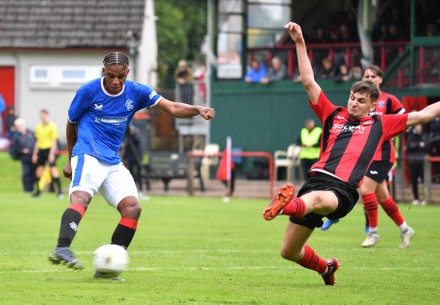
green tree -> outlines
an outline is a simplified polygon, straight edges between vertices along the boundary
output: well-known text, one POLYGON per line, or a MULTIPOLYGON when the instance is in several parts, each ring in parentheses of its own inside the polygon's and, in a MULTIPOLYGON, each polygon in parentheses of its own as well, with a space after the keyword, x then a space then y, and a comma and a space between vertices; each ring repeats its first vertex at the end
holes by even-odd
POLYGON ((157 26, 158 48, 159 80, 159 87, 173 87, 174 83, 173 74, 179 60, 184 59, 189 61, 193 61, 199 58, 201 54, 201 47, 206 31, 206 0, 162 0, 155 2, 156 15, 158 16, 157 26))

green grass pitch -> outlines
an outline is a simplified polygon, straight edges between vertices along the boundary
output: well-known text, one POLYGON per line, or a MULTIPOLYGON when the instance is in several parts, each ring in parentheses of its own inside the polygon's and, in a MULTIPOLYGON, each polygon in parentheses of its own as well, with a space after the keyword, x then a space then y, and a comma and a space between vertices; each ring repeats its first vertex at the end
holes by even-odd
POLYGON ((316 230, 308 242, 322 258, 339 257, 342 267, 336 274, 338 283, 334 286, 325 286, 319 275, 282 259, 279 254, 287 218, 281 216, 270 222, 264 221, 261 214, 268 200, 233 199, 228 203, 223 203, 221 198, 199 198, 164 196, 153 196, 150 201, 142 202, 143 212, 135 238, 129 249, 130 263, 128 269, 120 275, 126 280, 122 282, 93 279, 92 259, 94 250, 100 245, 108 243, 119 218, 118 213, 106 204, 101 196, 96 196, 80 225, 72 249, 86 267, 80 272, 49 264, 47 254, 55 246, 61 214, 68 204, 68 199, 60 200, 52 194, 43 194, 41 198, 35 199, 21 192, 19 163, 9 160, 6 154, 0 154, 0 201, 1 207, 0 236, 0 299, 2 304, 438 304, 440 297, 440 268, 438 264, 440 256, 439 222, 440 210, 439 206, 413 207, 407 204, 399 204, 403 215, 416 232, 409 249, 399 249, 400 233, 392 221, 380 210, 379 221, 381 241, 374 248, 363 249, 360 245, 365 237, 363 230, 364 218, 361 205, 356 206, 351 213, 328 231, 316 230))

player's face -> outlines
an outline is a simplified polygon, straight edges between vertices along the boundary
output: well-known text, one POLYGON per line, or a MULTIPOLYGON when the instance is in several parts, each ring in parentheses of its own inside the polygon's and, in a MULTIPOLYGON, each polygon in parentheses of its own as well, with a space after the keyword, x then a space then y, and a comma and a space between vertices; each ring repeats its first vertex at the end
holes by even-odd
POLYGON ((104 86, 107 92, 111 94, 117 94, 121 92, 126 79, 129 72, 128 68, 121 65, 109 65, 102 68, 104 76, 104 86))
POLYGON ((369 115, 370 111, 374 110, 375 104, 376 103, 372 103, 370 98, 368 94, 366 93, 356 93, 350 92, 347 108, 350 118, 355 119, 359 119, 368 115, 369 115))
POLYGON ((382 77, 378 76, 375 72, 369 69, 366 69, 364 72, 362 80, 366 81, 367 80, 371 81, 372 82, 378 86, 380 89, 380 86, 382 82, 382 77))

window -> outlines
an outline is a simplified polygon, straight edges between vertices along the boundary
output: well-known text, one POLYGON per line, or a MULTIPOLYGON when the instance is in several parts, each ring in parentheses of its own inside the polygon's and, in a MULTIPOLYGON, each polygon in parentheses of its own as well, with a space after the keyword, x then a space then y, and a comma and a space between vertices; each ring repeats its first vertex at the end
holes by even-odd
POLYGON ((101 66, 32 66, 30 70, 30 83, 39 86, 44 85, 54 87, 65 85, 73 84, 77 85, 82 84, 93 79, 101 77, 102 73, 101 66))
POLYGON ((217 37, 216 45, 217 63, 217 77, 220 79, 239 79, 243 77, 243 58, 248 47, 273 47, 285 33, 283 29, 284 24, 291 19, 291 0, 218 0, 217 37))

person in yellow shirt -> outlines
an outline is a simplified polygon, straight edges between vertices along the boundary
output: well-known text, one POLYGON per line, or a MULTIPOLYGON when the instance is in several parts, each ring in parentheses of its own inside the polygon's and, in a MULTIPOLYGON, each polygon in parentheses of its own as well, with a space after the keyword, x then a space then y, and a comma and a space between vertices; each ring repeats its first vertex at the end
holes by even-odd
POLYGON ((38 183, 44 172, 46 165, 49 166, 53 182, 56 188, 58 199, 63 197, 59 175, 56 165, 56 155, 58 148, 57 143, 58 135, 57 126, 49 120, 49 111, 43 108, 40 112, 40 116, 41 122, 37 126, 35 132, 36 141, 32 156, 32 161, 36 166, 36 188, 33 194, 34 197, 40 197, 41 191, 38 183))
POLYGON ((305 121, 305 127, 301 130, 299 139, 297 144, 301 146, 300 156, 301 166, 303 173, 303 179, 307 180, 309 176, 309 170, 314 163, 319 159, 320 149, 320 144, 322 131, 321 127, 317 126, 313 119, 310 118, 305 121))

